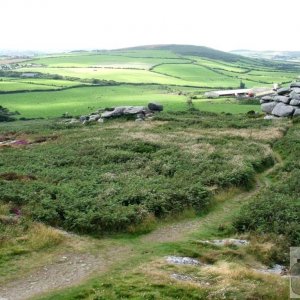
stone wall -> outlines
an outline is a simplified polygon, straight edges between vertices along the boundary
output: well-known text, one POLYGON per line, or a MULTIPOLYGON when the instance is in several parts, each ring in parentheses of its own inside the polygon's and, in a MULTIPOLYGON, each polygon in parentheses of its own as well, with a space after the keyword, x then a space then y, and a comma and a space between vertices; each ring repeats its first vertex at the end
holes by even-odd
POLYGON ((293 82, 289 88, 281 88, 277 90, 276 94, 262 97, 260 101, 262 111, 267 114, 266 119, 281 117, 291 117, 300 115, 300 82, 293 82))

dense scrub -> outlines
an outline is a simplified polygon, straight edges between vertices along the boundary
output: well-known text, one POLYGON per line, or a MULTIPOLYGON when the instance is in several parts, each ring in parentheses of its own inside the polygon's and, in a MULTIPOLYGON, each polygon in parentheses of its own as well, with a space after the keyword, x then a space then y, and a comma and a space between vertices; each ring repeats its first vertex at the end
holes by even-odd
POLYGON ((234 223, 235 227, 240 231, 255 231, 260 233, 275 234, 277 242, 280 235, 285 241, 285 247, 294 246, 298 246, 300 242, 300 200, 299 196, 300 192, 299 184, 300 168, 299 158, 300 146, 299 138, 300 136, 300 125, 295 122, 294 126, 290 128, 288 132, 283 139, 274 144, 274 148, 284 159, 283 165, 278 168, 273 176, 271 185, 265 189, 254 199, 242 208, 240 213, 234 223))
MULTIPOLYGON (((2 202, 13 204, 35 220, 43 221, 48 224, 82 232, 102 232, 118 230, 124 230, 130 226, 140 224, 154 217, 160 218, 171 213, 179 213, 185 208, 203 212, 211 205, 212 193, 217 190, 232 186, 251 187, 255 172, 273 164, 273 159, 265 141, 256 140, 251 131, 252 138, 231 134, 231 128, 266 127, 270 125, 264 121, 222 115, 216 120, 216 115, 197 112, 162 115, 158 118, 162 121, 154 121, 138 126, 134 123, 120 120, 109 122, 102 127, 96 126, 87 127, 62 125, 54 123, 46 123, 29 126, 30 130, 15 125, 14 139, 20 136, 27 140, 27 144, 16 148, 5 148, 0 150, 3 158, 0 165, 0 198, 2 202), (220 129, 224 130, 224 134, 220 135, 220 129)), ((3 135, 6 129, 2 127, 3 135)))

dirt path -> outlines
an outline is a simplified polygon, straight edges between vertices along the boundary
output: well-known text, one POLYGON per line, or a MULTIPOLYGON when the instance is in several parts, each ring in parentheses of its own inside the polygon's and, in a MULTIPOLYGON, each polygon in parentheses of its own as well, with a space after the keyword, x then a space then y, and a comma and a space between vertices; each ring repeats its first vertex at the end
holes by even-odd
MULTIPOLYGON (((25 300, 37 295, 53 290, 78 284, 95 273, 100 274, 106 272, 115 263, 119 261, 123 261, 135 255, 133 251, 127 246, 115 245, 110 247, 108 246, 100 250, 97 256, 85 253, 65 253, 56 258, 52 263, 37 270, 26 278, 20 279, 0 287, 0 300, 25 300)), ((279 155, 275 153, 277 163, 271 168, 261 174, 257 175, 255 188, 248 192, 243 192, 225 201, 210 213, 203 217, 191 220, 187 220, 172 224, 165 225, 145 236, 141 237, 140 242, 146 247, 154 243, 174 242, 184 240, 190 235, 197 231, 201 226, 205 227, 216 226, 224 216, 229 215, 239 207, 245 201, 259 192, 264 187, 269 186, 270 182, 267 177, 282 161, 279 155)), ((72 238, 76 239, 76 235, 72 235, 72 238)))
POLYGON ((98 256, 87 253, 65 253, 58 256, 48 265, 46 265, 36 270, 25 278, 18 279, 3 286, 0 286, 0 300, 22 300, 29 299, 40 294, 50 291, 78 284, 82 281, 88 278, 94 274, 100 274, 106 272, 112 265, 125 257, 130 257, 130 249, 127 247, 117 246, 102 252, 98 256))

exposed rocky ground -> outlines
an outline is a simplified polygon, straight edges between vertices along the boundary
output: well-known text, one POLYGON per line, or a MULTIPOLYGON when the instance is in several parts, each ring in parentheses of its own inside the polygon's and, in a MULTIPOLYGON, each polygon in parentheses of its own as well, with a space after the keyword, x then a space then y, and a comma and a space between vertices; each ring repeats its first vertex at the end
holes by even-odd
POLYGON ((144 121, 144 120, 152 118, 155 113, 158 112, 163 111, 163 105, 158 103, 150 102, 147 107, 143 106, 120 106, 112 108, 100 109, 88 115, 82 115, 79 119, 73 118, 67 121, 71 124, 80 122, 83 124, 87 124, 93 122, 103 123, 106 119, 125 116, 131 116, 135 117, 137 122, 144 121))
POLYGON ((300 115, 300 82, 293 82, 289 88, 282 88, 278 89, 276 94, 262 97, 260 101, 261 105, 262 111, 267 114, 265 118, 268 119, 275 119, 281 117, 291 117, 300 115))

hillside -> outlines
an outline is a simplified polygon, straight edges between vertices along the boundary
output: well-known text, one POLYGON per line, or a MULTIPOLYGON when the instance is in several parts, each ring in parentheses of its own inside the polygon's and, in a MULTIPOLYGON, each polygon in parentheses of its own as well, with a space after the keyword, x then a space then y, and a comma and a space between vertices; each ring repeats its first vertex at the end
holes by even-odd
POLYGON ((282 61, 287 61, 300 62, 300 51, 263 51, 243 50, 234 50, 230 52, 233 54, 253 58, 262 59, 266 59, 282 61))
POLYGON ((18 110, 22 117, 57 117, 66 112, 73 115, 83 114, 95 108, 106 106, 113 98, 114 104, 119 105, 123 103, 132 104, 143 104, 152 99, 159 99, 169 109, 176 109, 185 106, 188 95, 197 98, 202 101, 194 101, 195 106, 206 110, 230 112, 225 107, 208 105, 203 96, 206 91, 217 89, 237 89, 242 81, 247 88, 258 87, 272 87, 274 82, 285 85, 297 79, 300 73, 300 65, 281 62, 282 63, 247 58, 204 47, 184 45, 157 45, 155 46, 145 46, 108 51, 77 51, 66 53, 43 55, 24 61, 17 61, 6 59, 7 64, 0 65, 0 102, 13 111, 18 110))
POLYGON ((213 49, 208 47, 191 45, 180 45, 173 44, 169 45, 154 45, 142 46, 120 49, 125 51, 136 50, 165 50, 170 51, 178 55, 187 56, 197 56, 211 59, 216 60, 220 60, 226 62, 236 62, 241 59, 240 55, 233 54, 213 49))

